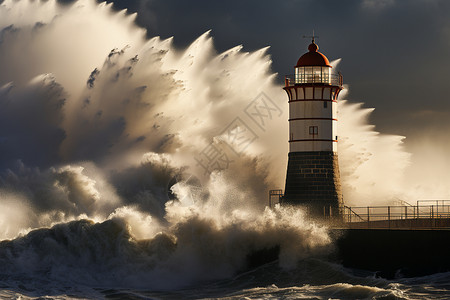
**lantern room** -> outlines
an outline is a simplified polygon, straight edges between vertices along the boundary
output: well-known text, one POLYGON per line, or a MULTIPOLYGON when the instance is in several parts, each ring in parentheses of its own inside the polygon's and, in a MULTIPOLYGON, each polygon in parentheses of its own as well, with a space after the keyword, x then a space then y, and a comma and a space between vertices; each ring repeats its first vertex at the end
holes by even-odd
POLYGON ((309 52, 306 53, 300 57, 295 68, 294 80, 290 83, 299 84, 320 84, 331 85, 332 81, 331 66, 327 57, 318 51, 318 47, 313 40, 311 44, 308 47, 309 52))
POLYGON ((307 66, 302 67, 295 67, 295 84, 316 83, 331 84, 331 67, 307 66))
POLYGON ((293 84, 312 84, 335 85, 342 85, 342 77, 338 74, 332 74, 331 69, 332 67, 327 57, 318 51, 319 49, 313 38, 312 43, 308 47, 308 52, 304 54, 299 58, 295 67, 295 71, 294 78, 290 77, 287 77, 286 86, 293 84))

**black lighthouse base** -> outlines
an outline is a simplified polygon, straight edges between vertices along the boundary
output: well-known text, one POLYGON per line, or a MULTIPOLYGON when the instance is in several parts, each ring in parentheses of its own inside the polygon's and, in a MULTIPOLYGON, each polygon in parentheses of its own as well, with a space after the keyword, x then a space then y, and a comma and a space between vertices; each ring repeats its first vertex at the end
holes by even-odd
POLYGON ((337 153, 330 151, 290 152, 289 156, 284 197, 281 203, 291 205, 301 205, 307 207, 310 214, 316 216, 336 216, 340 214, 339 209, 342 203, 342 196, 339 172, 338 158, 337 153))

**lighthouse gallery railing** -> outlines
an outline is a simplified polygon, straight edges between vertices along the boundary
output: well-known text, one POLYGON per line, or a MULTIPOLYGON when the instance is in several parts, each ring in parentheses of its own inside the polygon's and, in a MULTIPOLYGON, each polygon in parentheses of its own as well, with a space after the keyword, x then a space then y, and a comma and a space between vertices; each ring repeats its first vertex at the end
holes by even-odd
POLYGON ((312 75, 304 76, 300 76, 292 74, 288 75, 285 76, 285 82, 286 86, 289 86, 297 84, 327 84, 335 86, 342 86, 343 84, 343 79, 342 74, 338 73, 340 74, 331 74, 330 76, 312 75))

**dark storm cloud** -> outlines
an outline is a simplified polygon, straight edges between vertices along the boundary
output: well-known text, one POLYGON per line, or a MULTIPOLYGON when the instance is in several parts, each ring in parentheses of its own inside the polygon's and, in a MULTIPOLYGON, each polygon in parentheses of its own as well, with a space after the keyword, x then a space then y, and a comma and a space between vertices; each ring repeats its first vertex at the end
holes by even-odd
POLYGON ((446 89, 448 77, 450 45, 450 2, 442 0, 386 1, 365 0, 361 1, 312 1, 308 0, 272 1, 184 1, 180 0, 162 1, 119 0, 113 2, 116 9, 127 8, 129 12, 138 12, 137 23, 147 29, 148 36, 175 37, 174 44, 179 47, 185 47, 206 30, 212 29, 216 47, 220 52, 242 43, 245 50, 252 51, 269 45, 273 63, 273 71, 278 73, 278 81, 282 83, 283 75, 291 73, 298 57, 305 52, 309 39, 302 39, 302 35, 310 35, 314 28, 320 49, 330 59, 342 58, 341 68, 345 83, 350 85, 349 100, 364 101, 367 106, 376 108, 373 118, 379 129, 392 133, 409 134, 428 125, 426 120, 412 120, 410 116, 421 111, 450 112, 450 105, 446 98, 446 89))

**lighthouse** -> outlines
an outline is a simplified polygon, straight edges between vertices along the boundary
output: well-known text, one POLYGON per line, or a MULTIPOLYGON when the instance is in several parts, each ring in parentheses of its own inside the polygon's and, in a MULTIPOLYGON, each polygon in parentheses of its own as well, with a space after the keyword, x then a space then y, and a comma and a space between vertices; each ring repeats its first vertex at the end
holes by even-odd
POLYGON ((282 200, 283 205, 301 205, 307 208, 309 213, 314 216, 325 217, 336 216, 340 214, 340 208, 342 204, 342 194, 340 180, 337 147, 338 140, 337 127, 338 120, 337 115, 337 101, 339 93, 342 89, 342 75, 332 72, 333 69, 326 56, 319 52, 319 48, 312 36, 312 42, 308 47, 308 52, 302 55, 297 62, 294 75, 286 76, 284 89, 287 93, 289 106, 289 146, 288 163, 284 196, 282 200))

